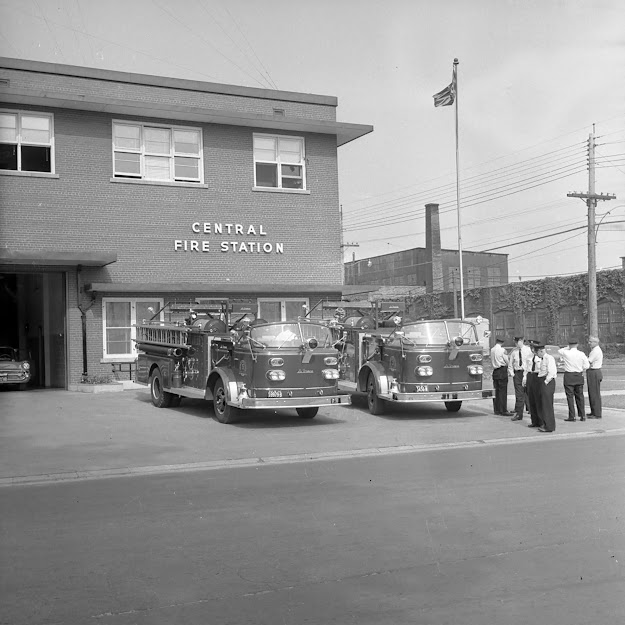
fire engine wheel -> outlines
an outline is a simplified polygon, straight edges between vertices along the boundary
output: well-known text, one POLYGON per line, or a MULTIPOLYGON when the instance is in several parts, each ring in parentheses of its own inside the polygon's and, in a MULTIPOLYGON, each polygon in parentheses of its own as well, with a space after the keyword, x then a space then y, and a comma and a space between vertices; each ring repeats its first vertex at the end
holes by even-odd
POLYGON ((162 375, 159 368, 155 368, 150 378, 150 383, 151 399, 154 406, 158 408, 166 408, 171 406, 172 398, 171 394, 163 390, 162 375))
POLYGON ((306 408, 296 408, 297 413, 301 418, 308 419, 312 419, 317 415, 318 411, 318 407, 308 407, 306 408))
POLYGON ((223 381, 220 378, 215 385, 213 392, 213 406, 216 419, 221 423, 225 424, 232 423, 235 418, 237 413, 237 409, 227 404, 227 396, 223 381))
POLYGON ((462 401, 446 401, 445 403, 446 409, 450 412, 457 412, 461 409, 462 401))
POLYGON ((384 413, 385 409, 384 400, 380 398, 377 394, 375 379, 374 375, 370 373, 367 379, 367 384, 366 388, 367 392, 367 400, 370 413, 374 415, 380 415, 384 413))

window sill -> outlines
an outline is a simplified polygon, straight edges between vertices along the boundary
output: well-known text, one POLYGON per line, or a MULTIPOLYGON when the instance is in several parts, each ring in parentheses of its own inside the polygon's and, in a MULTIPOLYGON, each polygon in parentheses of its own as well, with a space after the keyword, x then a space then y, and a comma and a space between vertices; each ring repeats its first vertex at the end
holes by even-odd
POLYGON ((180 187, 203 188, 208 188, 208 185, 203 183, 169 181, 158 181, 127 178, 118 178, 114 177, 110 178, 110 182, 114 183, 129 184, 142 185, 163 186, 180 187))
POLYGON ((303 194, 307 195, 311 194, 311 190, 299 189, 288 189, 269 187, 258 187, 254 186, 251 191, 260 192, 278 193, 295 194, 303 194))
POLYGON ((25 177, 32 177, 47 178, 58 179, 61 177, 57 174, 48 172, 35 172, 8 170, 0 170, 0 175, 12 176, 25 177))
POLYGON ((105 356, 99 360, 101 364, 133 364, 137 362, 137 357, 123 356, 115 357, 111 356, 109 357, 105 356))

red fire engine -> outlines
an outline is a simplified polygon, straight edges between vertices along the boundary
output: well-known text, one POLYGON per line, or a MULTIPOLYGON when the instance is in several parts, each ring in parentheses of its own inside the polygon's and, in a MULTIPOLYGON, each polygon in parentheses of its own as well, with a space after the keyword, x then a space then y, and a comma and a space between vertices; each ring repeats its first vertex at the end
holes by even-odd
MULTIPOLYGON (((230 423, 235 419, 238 410, 292 408, 303 418, 314 418, 321 406, 351 404, 350 394, 338 390, 338 353, 331 330, 325 325, 300 318, 282 322, 249 321, 249 317, 242 316, 231 326, 231 312, 237 308, 223 301, 220 306, 195 307, 185 320, 151 321, 137 325, 137 346, 139 353, 137 367, 137 382, 149 385, 153 404, 159 408, 179 405, 182 397, 199 398, 212 401, 216 418, 222 423, 230 423)), ((169 304, 170 318, 175 305, 169 304)))

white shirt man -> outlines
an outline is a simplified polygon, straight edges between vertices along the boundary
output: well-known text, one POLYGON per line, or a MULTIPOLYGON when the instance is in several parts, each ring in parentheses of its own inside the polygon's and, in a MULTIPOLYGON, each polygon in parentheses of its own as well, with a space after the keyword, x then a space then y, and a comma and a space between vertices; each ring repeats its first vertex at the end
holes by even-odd
POLYGON ((588 338, 591 349, 588 359, 590 365, 586 372, 587 378, 588 393, 590 408, 590 413, 586 415, 589 418, 602 418, 602 408, 600 391, 600 387, 602 379, 602 371, 603 353, 599 345, 599 338, 592 336, 588 338))
POLYGON ((589 361, 585 354, 577 349, 577 339, 570 338, 568 342, 569 346, 559 350, 558 354, 563 358, 565 371, 564 376, 564 388, 567 399, 569 413, 568 417, 565 421, 573 422, 576 421, 576 409, 581 422, 586 420, 583 391, 584 379, 583 372, 590 367, 589 361))
POLYGON ((495 395, 493 404, 494 410, 494 414, 502 416, 511 416, 514 414, 507 410, 507 396, 508 370, 509 360, 503 347, 504 338, 496 337, 496 343, 490 352, 493 371, 492 376, 495 395))
POLYGON ((525 345, 523 336, 514 337, 516 347, 512 351, 509 356, 508 375, 512 377, 515 394, 515 409, 514 407, 515 416, 511 420, 515 421, 522 420, 524 408, 527 402, 526 392, 524 388, 525 368, 525 363, 528 357, 531 356, 531 349, 525 345))

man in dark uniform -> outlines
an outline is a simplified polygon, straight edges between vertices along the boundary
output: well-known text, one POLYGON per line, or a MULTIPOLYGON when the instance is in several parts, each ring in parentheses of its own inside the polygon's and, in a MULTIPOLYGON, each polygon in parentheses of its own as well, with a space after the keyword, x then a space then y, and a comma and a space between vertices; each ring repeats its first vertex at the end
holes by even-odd
POLYGON ((508 411, 507 406, 508 364, 509 366, 509 359, 503 347, 504 338, 497 337, 495 345, 490 352, 493 371, 492 376, 495 394, 494 405, 494 414, 502 416, 512 416, 514 413, 508 411))
POLYGON ((536 346, 537 353, 542 359, 538 376, 538 384, 540 388, 541 398, 541 411, 540 416, 544 424, 539 429, 540 432, 555 432, 556 426, 553 403, 557 374, 557 368, 555 360, 553 356, 546 352, 544 343, 536 346))
POLYGON ((541 399, 540 388, 538 384, 538 374, 540 367, 541 359, 536 352, 537 341, 528 341, 531 349, 530 357, 525 362, 523 383, 526 388, 531 418, 531 422, 527 427, 534 428, 542 427, 543 423, 540 416, 541 412, 541 399))

